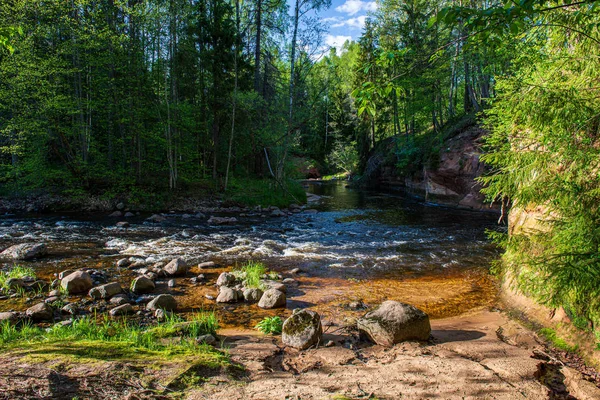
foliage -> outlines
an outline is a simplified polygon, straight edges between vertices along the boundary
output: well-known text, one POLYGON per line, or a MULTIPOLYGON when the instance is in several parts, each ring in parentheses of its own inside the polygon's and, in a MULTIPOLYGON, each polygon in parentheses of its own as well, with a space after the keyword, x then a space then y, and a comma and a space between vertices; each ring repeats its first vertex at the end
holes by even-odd
POLYGON ((257 288, 262 289, 263 285, 261 282, 262 277, 267 273, 267 269, 263 263, 255 261, 249 261, 238 269, 234 270, 234 274, 238 274, 241 279, 243 279, 243 283, 244 287, 249 288, 257 288))
POLYGON ((271 334, 273 335, 282 333, 283 320, 278 316, 272 317, 266 317, 257 324, 255 328, 262 332, 264 334, 271 334))
POLYGON ((33 269, 29 267, 25 267, 18 265, 11 267, 6 271, 0 271, 0 286, 4 291, 8 290, 7 281, 12 278, 20 279, 25 277, 29 277, 36 278, 36 274, 33 269))
POLYGON ((338 142, 335 146, 331 152, 329 156, 329 160, 330 164, 334 166, 339 170, 343 171, 348 174, 355 172, 358 166, 358 154, 356 150, 356 145, 354 142, 348 143, 344 143, 338 142))
POLYGON ((248 179, 244 180, 237 179, 233 179, 230 183, 228 191, 225 195, 226 200, 237 203, 253 206, 260 205, 265 207, 269 206, 286 207, 292 203, 296 203, 301 204, 306 202, 306 193, 299 182, 292 180, 287 180, 284 186, 280 185, 276 180, 252 180, 248 179))
POLYGON ((578 347, 577 345, 572 345, 568 344, 565 340, 557 336, 557 332, 552 329, 548 328, 542 328, 537 332, 547 340, 551 342, 556 348, 569 352, 573 352, 577 351, 578 347))
POLYGON ((73 320, 71 324, 65 325, 58 324, 48 329, 43 329, 27 323, 19 327, 6 321, 0 324, 0 345, 15 347, 28 343, 68 343, 75 348, 80 344, 102 346, 104 342, 108 346, 114 345, 131 348, 127 354, 140 350, 158 351, 167 354, 206 352, 207 349, 196 344, 194 338, 204 334, 215 334, 218 327, 215 313, 201 312, 192 315, 187 323, 176 316, 171 316, 157 326, 146 328, 125 319, 119 320, 112 320, 106 317, 98 321, 91 317, 87 316, 73 320), (161 341, 161 339, 176 335, 184 338, 178 343, 172 343, 161 341))

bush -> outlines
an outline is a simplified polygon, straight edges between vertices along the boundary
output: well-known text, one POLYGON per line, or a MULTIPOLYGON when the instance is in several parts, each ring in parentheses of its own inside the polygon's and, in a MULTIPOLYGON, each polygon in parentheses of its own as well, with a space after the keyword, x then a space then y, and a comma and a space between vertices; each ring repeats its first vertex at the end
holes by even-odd
POLYGON ((254 327, 265 334, 280 334, 282 331, 282 327, 283 323, 282 319, 278 316, 272 317, 266 317, 254 327))

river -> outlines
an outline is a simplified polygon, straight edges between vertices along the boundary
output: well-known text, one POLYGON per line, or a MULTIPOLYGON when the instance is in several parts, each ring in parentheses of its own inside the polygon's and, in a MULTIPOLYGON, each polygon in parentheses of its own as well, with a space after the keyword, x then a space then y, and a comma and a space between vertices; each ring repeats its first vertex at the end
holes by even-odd
MULTIPOLYGON (((216 309, 224 327, 249 328, 266 315, 288 315, 293 308, 311 307, 322 313, 325 318, 340 323, 345 323, 365 311, 350 309, 348 303, 361 301, 369 307, 387 299, 404 301, 424 309, 433 319, 493 306, 496 294, 495 281, 489 274, 490 262, 498 256, 498 250, 486 238, 486 229, 497 229, 497 214, 458 210, 427 204, 403 193, 384 193, 348 188, 345 182, 309 182, 307 191, 323 197, 316 214, 300 213, 287 217, 271 217, 268 213, 248 212, 219 215, 236 216, 240 222, 226 226, 209 226, 206 217, 168 212, 166 222, 156 223, 147 222, 148 213, 129 218, 130 226, 125 229, 114 226, 118 219, 96 214, 28 215, 4 215, 0 222, 0 248, 26 241, 47 243, 50 254, 41 260, 22 263, 35 269, 39 277, 51 281, 60 271, 84 267, 105 271, 109 279, 120 281, 126 288, 135 274, 130 270, 116 268, 116 261, 124 257, 134 257, 148 264, 181 256, 191 262, 216 261, 221 267, 205 271, 195 269, 185 278, 178 278, 175 288, 168 288, 165 281, 158 281, 157 292, 176 294, 181 312, 191 312, 201 309, 216 309), (218 305, 205 297, 218 293, 214 285, 193 285, 188 278, 203 272, 212 284, 218 274, 250 259, 263 261, 268 268, 287 277, 291 269, 300 267, 301 273, 292 277, 298 282, 289 288, 287 311, 265 311, 253 305, 218 305)), ((0 311, 25 309, 28 305, 23 298, 0 301, 0 311)))

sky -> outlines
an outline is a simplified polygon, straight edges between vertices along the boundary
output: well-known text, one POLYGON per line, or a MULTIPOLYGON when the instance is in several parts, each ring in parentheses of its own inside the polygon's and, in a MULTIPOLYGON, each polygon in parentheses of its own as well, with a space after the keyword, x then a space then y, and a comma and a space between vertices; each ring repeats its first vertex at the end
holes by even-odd
POLYGON ((375 1, 351 0, 332 0, 332 5, 328 10, 319 12, 319 14, 323 23, 328 27, 329 31, 325 37, 325 44, 329 47, 341 48, 344 42, 349 39, 358 39, 361 35, 365 20, 368 12, 375 11, 377 6, 375 1))

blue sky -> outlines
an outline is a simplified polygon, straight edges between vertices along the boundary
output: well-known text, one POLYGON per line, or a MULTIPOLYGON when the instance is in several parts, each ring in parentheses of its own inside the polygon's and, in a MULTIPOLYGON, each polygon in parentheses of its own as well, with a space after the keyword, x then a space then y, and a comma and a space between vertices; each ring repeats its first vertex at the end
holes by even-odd
POLYGON ((375 1, 351 0, 332 0, 332 6, 327 10, 319 13, 322 20, 329 29, 325 37, 325 44, 329 47, 335 47, 340 48, 347 39, 357 39, 361 34, 364 24, 368 12, 375 11, 377 6, 375 1))

